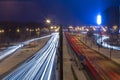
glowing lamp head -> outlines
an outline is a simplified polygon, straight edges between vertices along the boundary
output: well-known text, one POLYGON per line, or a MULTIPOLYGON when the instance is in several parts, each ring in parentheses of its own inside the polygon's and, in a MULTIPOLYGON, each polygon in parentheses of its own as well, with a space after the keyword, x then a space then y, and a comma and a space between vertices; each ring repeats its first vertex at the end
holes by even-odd
POLYGON ((101 23, 101 15, 98 15, 97 18, 97 24, 100 25, 101 23))
POLYGON ((50 24, 52 22, 50 21, 52 20, 48 19, 47 18, 46 23, 50 24))

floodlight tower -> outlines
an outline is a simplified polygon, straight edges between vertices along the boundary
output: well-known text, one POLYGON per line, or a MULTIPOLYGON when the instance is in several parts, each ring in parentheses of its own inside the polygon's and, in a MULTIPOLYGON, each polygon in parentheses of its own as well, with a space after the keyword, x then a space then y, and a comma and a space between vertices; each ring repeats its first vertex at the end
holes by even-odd
MULTIPOLYGON (((102 47, 102 35, 100 30, 101 28, 101 21, 102 23, 101 15, 99 13, 97 16, 97 23, 99 27, 99 31, 101 40, 101 45, 102 47)), ((100 46, 100 45, 98 45, 98 50, 100 46)))

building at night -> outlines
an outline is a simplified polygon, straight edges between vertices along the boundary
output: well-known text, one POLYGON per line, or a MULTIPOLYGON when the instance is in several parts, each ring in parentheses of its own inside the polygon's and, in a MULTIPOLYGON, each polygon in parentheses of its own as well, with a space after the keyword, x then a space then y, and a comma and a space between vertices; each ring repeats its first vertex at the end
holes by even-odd
POLYGON ((110 37, 109 40, 112 44, 119 44, 120 46, 120 6, 115 6, 113 7, 113 6, 108 8, 102 12, 102 24, 103 26, 107 26, 108 27, 107 31, 107 35, 108 33, 110 37))
POLYGON ((120 26, 120 6, 112 6, 114 7, 110 7, 103 11, 102 14, 102 25, 107 26, 111 28, 114 26, 120 26))

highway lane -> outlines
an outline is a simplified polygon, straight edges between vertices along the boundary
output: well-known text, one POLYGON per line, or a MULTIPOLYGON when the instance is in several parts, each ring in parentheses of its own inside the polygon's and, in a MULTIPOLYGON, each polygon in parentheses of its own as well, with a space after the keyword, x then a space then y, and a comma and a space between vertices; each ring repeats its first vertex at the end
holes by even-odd
POLYGON ((118 65, 113 62, 109 59, 101 55, 95 51, 91 49, 82 43, 79 38, 80 38, 79 36, 75 35, 66 34, 66 35, 68 39, 71 43, 72 48, 75 50, 79 57, 80 56, 82 55, 85 56, 85 60, 86 60, 85 64, 89 69, 94 76, 95 78, 95 80, 120 80, 120 65, 118 65))
POLYGON ((46 35, 48 36, 45 36, 38 38, 33 39, 22 42, 19 43, 15 45, 11 46, 4 50, 0 52, 0 60, 1 60, 13 53, 24 46, 29 44, 30 42, 34 41, 48 37, 52 36, 50 35, 46 35))
POLYGON ((51 77, 54 64, 55 60, 56 53, 58 46, 59 38, 59 34, 57 33, 53 33, 50 39, 44 47, 34 55, 31 59, 27 61, 17 69, 4 78, 3 80, 34 80, 32 79, 37 80, 52 80, 52 78, 51 77))

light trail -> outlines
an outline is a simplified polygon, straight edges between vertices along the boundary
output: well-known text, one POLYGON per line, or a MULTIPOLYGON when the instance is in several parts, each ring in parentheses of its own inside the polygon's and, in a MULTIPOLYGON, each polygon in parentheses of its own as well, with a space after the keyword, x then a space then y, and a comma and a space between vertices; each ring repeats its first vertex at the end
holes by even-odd
POLYGON ((52 80, 51 76, 52 76, 53 67, 55 64, 54 65, 55 61, 55 58, 58 47, 59 39, 59 35, 58 33, 55 33, 51 34, 52 36, 45 46, 46 47, 44 47, 33 56, 32 59, 28 60, 22 65, 18 68, 3 79, 4 80, 34 80, 32 79, 37 80, 52 80))

